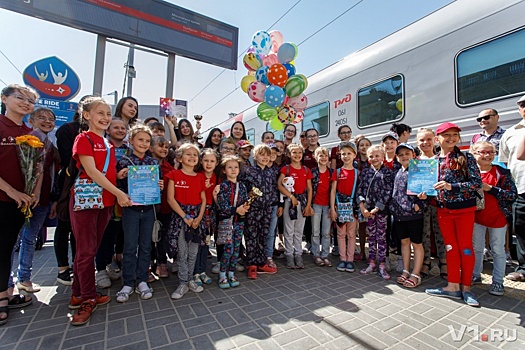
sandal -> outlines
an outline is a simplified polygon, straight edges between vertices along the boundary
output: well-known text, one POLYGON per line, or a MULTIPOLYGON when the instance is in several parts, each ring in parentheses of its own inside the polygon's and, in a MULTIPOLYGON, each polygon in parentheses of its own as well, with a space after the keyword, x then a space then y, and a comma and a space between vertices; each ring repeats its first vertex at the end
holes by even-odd
POLYGON ((126 286, 125 286, 116 294, 117 296, 116 301, 122 303, 128 301, 130 296, 133 292, 133 288, 126 286))
POLYGON ((420 284, 421 286, 422 281, 421 277, 415 274, 410 274, 410 276, 408 279, 407 278, 403 284, 404 287, 409 288, 414 288, 419 286, 420 284), (415 282, 412 278, 415 278, 416 280, 415 282))
MULTIPOLYGON (((8 305, 4 306, 0 306, 0 313, 5 313, 6 315, 6 317, 0 319, 0 325, 2 325, 6 324, 9 316, 9 309, 8 305)), ((0 302, 5 301, 9 301, 9 298, 7 297, 3 297, 5 298, 0 298, 0 302)))
POLYGON ((448 273, 447 264, 446 262, 444 263, 439 262, 438 264, 440 271, 440 275, 443 279, 447 280, 448 278, 448 273), (445 267, 443 270, 443 266, 445 267), (444 270, 446 271, 443 271, 444 270))
POLYGON ((314 259, 314 263, 318 266, 323 266, 325 265, 323 260, 319 257, 318 257, 314 259))
POLYGON ((402 274, 397 277, 397 283, 400 284, 404 285, 405 281, 410 277, 410 272, 404 269, 402 270, 402 274))
POLYGON ((431 264, 430 261, 427 263, 423 263, 422 266, 420 273, 420 274, 422 278, 426 278, 427 277, 429 273, 431 268, 431 264), (423 271, 424 270, 426 271, 423 271))
POLYGON ((329 259, 328 258, 324 258, 323 261, 324 266, 331 267, 332 267, 332 265, 329 259))
POLYGON ((142 282, 135 288, 135 293, 140 294, 142 300, 147 300, 152 298, 153 294, 153 289, 149 287, 148 283, 142 282))
POLYGON ((33 300, 32 299, 26 300, 25 296, 18 294, 19 295, 14 295, 12 299, 8 301, 8 307, 9 309, 13 309, 22 308, 31 304, 33 300))

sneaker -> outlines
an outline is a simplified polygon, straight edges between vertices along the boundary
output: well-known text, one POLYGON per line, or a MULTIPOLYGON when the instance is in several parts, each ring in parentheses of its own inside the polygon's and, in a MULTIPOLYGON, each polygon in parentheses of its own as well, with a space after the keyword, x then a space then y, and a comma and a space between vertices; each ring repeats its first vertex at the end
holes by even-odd
POLYGON ((462 299, 463 295, 461 291, 447 291, 442 288, 434 288, 432 289, 427 289, 426 288, 425 293, 433 296, 445 297, 455 299, 462 299))
POLYGON ((286 268, 289 269, 295 269, 295 264, 293 255, 287 255, 286 258, 286 268))
POLYGON ((56 281, 60 283, 67 286, 71 286, 72 284, 72 278, 70 273, 70 269, 67 269, 63 271, 58 273, 56 281))
POLYGON ((156 269, 156 273, 159 278, 167 278, 170 276, 167 268, 166 264, 159 264, 156 269))
POLYGON ((171 294, 171 298, 177 300, 182 298, 189 290, 189 289, 188 285, 184 284, 180 284, 175 291, 171 294))
POLYGON ((473 276, 472 279, 472 285, 477 284, 482 284, 482 278, 479 276, 473 276))
MULTIPOLYGON (((80 297, 76 297, 72 295, 69 303, 68 308, 72 310, 74 309, 78 309, 81 305, 83 303, 84 299, 80 297)), ((103 295, 99 293, 98 293, 95 299, 97 305, 104 305, 110 302, 111 298, 111 297, 107 295, 103 295)))
POLYGON ((238 263, 236 265, 236 270, 237 272, 241 272, 245 271, 245 267, 242 264, 238 263))
POLYGON ((504 295, 504 288, 503 284, 495 282, 493 282, 489 290, 489 292, 491 295, 500 296, 504 295))
POLYGON ((203 283, 202 282, 200 278, 200 274, 195 274, 193 278, 193 282, 198 286, 202 286, 203 283))
POLYGON ((338 246, 334 246, 331 253, 333 256, 337 256, 341 255, 339 253, 338 246))
POLYGON ((342 272, 346 271, 346 262, 344 261, 340 261, 340 262, 337 266, 336 268, 337 270, 342 272))
POLYGON ((248 266, 247 277, 250 279, 257 279, 257 266, 253 265, 249 265, 251 266, 248 266))
POLYGON ((117 280, 121 278, 122 272, 119 266, 116 261, 112 261, 112 263, 107 265, 106 268, 106 270, 108 273, 110 280, 113 281, 117 280))
POLYGON ((213 274, 218 274, 220 271, 220 264, 218 261, 213 267, 211 271, 212 271, 213 274))
POLYGON ((190 281, 188 284, 188 286, 189 290, 195 293, 199 293, 203 291, 204 289, 203 287, 196 284, 195 281, 190 281))
POLYGON ((229 285, 233 288, 239 286, 240 284, 240 283, 235 276, 232 276, 228 278, 229 285))
POLYGON ((153 289, 149 287, 149 285, 145 282, 141 282, 135 289, 135 293, 140 294, 142 300, 147 300, 152 298, 153 294, 153 289))
POLYGON ((492 253, 491 253, 490 249, 484 248, 483 257, 483 261, 492 261, 493 259, 492 253))
POLYGON ((382 277, 383 279, 388 280, 389 280, 391 276, 388 273, 386 269, 386 266, 382 265, 380 265, 378 271, 378 275, 382 277))
POLYGON ((122 303, 128 301, 130 296, 133 292, 133 288, 129 286, 123 286, 121 290, 116 294, 117 296, 116 301, 122 303))
POLYGON ((149 269, 148 272, 148 277, 146 282, 148 283, 152 283, 156 281, 157 281, 158 278, 152 273, 151 269, 149 269))
POLYGON ((479 301, 478 301, 476 296, 471 292, 463 292, 462 295, 464 301, 467 305, 476 307, 479 306, 479 301))
POLYGON ((269 267, 274 268, 277 272, 277 266, 273 260, 272 258, 267 258, 267 262, 266 263, 269 267))
POLYGON ((265 265, 257 267, 257 273, 260 274, 274 274, 278 271, 276 270, 278 269, 270 267, 269 265, 265 264, 265 265))
POLYGON ((304 269, 304 264, 303 260, 302 255, 296 255, 295 257, 294 255, 295 264, 295 268, 298 269, 304 269))
POLYGON ((223 277, 218 280, 218 285, 220 289, 226 289, 230 288, 230 283, 229 283, 227 278, 225 277, 223 277))
POLYGON ((369 274, 373 273, 376 269, 375 264, 369 264, 367 267, 360 270, 360 274, 369 274))
POLYGON ((398 273, 402 273, 404 268, 403 265, 402 256, 398 256, 397 260, 397 264, 396 271, 398 273))
POLYGON ((349 261, 347 263, 346 261, 346 266, 345 271, 348 272, 353 272, 355 271, 355 267, 353 262, 349 261))
POLYGON ((211 284, 213 282, 211 277, 207 276, 208 275, 204 272, 200 274, 200 280, 205 284, 211 284))
POLYGON ((111 281, 108 273, 107 270, 102 270, 97 272, 96 273, 96 285, 100 288, 110 288, 111 286, 111 281))
POLYGON ((510 251, 506 251, 505 253, 506 257, 506 264, 507 266, 511 266, 513 265, 513 261, 510 251))
POLYGON ((86 324, 89 320, 92 314, 96 309, 97 308, 97 304, 95 300, 86 300, 88 301, 83 301, 75 315, 73 315, 71 322, 72 325, 77 326, 86 324))

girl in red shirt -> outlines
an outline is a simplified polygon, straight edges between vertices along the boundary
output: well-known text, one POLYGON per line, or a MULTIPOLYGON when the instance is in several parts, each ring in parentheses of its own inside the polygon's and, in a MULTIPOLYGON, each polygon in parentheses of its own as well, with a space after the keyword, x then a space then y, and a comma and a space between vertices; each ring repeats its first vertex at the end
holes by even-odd
POLYGON ((131 206, 131 201, 127 194, 116 187, 116 161, 114 147, 103 137, 111 122, 111 108, 107 102, 100 97, 89 97, 83 104, 82 117, 89 125, 88 131, 80 134, 76 137, 73 147, 73 157, 77 162, 77 166, 80 170, 80 178, 89 178, 103 188, 102 199, 105 208, 99 209, 73 210, 74 202, 74 195, 71 195, 70 206, 70 215, 72 228, 76 239, 76 256, 74 262, 74 270, 75 274, 72 287, 72 295, 70 305, 74 306, 80 304, 78 311, 72 318, 72 325, 82 325, 87 323, 92 313, 98 305, 103 305, 110 301, 110 296, 98 296, 95 285, 94 264, 95 255, 102 239, 106 227, 110 219, 116 197, 120 206, 125 207, 131 206), (110 153, 110 159, 106 174, 102 172, 108 152, 110 153))
POLYGON ((180 299, 190 290, 197 293, 203 291, 203 287, 197 285, 193 279, 193 274, 199 246, 202 240, 202 234, 205 228, 201 224, 206 208, 205 180, 203 175, 193 171, 199 160, 199 149, 195 144, 185 143, 177 150, 176 156, 181 168, 168 173, 168 203, 173 211, 170 226, 168 230, 168 252, 171 257, 177 256, 178 275, 180 284, 170 297, 174 299, 180 299))
POLYGON ((505 242, 508 220, 507 215, 510 217, 512 203, 517 199, 517 190, 508 170, 504 169, 497 165, 492 165, 496 152, 495 146, 490 142, 484 141, 480 141, 471 146, 471 152, 476 160, 481 173, 482 185, 485 201, 485 208, 475 212, 473 239, 474 250, 475 254, 475 262, 473 278, 473 283, 481 283, 481 273, 483 269, 483 253, 485 246, 485 234, 488 228, 491 249, 493 256, 493 272, 492 283, 489 293, 493 295, 500 296, 504 294, 503 279, 505 272, 506 261, 505 248, 505 242))

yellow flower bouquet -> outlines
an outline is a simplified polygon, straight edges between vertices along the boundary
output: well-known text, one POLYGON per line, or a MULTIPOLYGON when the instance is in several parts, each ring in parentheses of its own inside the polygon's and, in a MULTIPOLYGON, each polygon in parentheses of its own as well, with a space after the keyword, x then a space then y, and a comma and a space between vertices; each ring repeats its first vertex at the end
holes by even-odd
MULTIPOLYGON (((43 171, 43 166, 45 151, 44 144, 37 136, 31 135, 22 135, 15 138, 17 146, 18 144, 17 152, 25 182, 25 193, 33 197, 33 192, 39 177, 43 171)), ((29 221, 32 216, 31 207, 30 205, 26 205, 21 209, 25 216, 26 224, 29 224, 29 221)))

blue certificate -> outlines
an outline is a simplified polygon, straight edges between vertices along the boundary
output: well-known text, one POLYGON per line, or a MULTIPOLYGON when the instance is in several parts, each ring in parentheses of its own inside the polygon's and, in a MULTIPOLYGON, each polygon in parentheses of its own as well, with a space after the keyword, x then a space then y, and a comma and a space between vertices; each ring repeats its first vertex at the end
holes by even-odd
POLYGON ((142 165, 140 166, 128 166, 128 193, 131 199, 133 205, 148 205, 159 204, 161 201, 161 197, 159 183, 159 165, 142 165))
POLYGON ((433 158, 429 159, 409 159, 407 193, 408 195, 418 195, 419 193, 424 192, 429 196, 436 196, 437 192, 433 187, 438 181, 439 160, 433 158))

